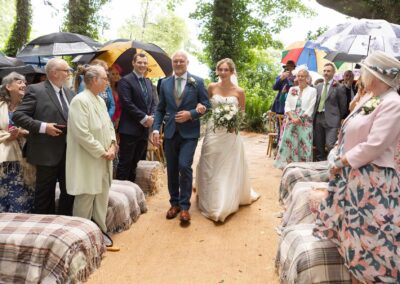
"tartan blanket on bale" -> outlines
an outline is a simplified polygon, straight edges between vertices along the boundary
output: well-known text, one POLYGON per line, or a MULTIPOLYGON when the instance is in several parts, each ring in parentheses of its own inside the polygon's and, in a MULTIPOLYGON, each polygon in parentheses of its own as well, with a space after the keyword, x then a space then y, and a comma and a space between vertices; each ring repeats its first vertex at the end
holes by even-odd
POLYGON ((301 181, 304 182, 308 181, 319 182, 328 182, 329 178, 328 165, 328 161, 323 161, 321 162, 299 162, 291 163, 284 168, 280 184, 279 193, 279 200, 281 204, 286 204, 286 200, 290 197, 292 190, 296 183, 301 181))
POLYGON ((339 254, 335 244, 329 240, 322 240, 312 235, 314 224, 300 224, 293 226, 287 227, 282 233, 281 239, 276 260, 276 267, 280 276, 281 282, 287 284, 307 284, 305 283, 324 284, 330 283, 339 284, 351 284, 351 279, 348 270, 344 265, 344 261, 339 254))
POLYGON ((76 217, 28 214, 0 213, 0 283, 79 283, 87 280, 89 276, 100 264, 105 248, 102 233, 94 223, 88 220, 76 217))
POLYGON ((138 185, 129 181, 113 180, 111 186, 109 193, 109 199, 106 219, 106 223, 108 231, 113 233, 128 230, 132 223, 137 221, 140 215, 147 212, 147 207, 144 193, 138 185))
POLYGON ((298 182, 294 187, 290 199, 288 199, 285 205, 286 209, 283 215, 281 226, 281 229, 294 225, 301 224, 314 224, 316 219, 316 215, 312 213, 310 206, 310 200, 313 195, 313 191, 318 188, 320 189, 328 187, 328 183, 324 182, 298 182))

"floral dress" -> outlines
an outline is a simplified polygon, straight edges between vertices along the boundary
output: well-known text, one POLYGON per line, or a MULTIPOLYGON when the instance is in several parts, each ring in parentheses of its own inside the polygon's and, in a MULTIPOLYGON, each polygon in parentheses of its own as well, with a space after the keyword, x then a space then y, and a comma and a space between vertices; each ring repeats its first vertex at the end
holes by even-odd
POLYGON ((292 117, 300 118, 302 122, 301 125, 296 125, 290 121, 286 123, 282 137, 280 142, 276 160, 274 164, 275 167, 282 169, 288 164, 292 162, 312 162, 312 146, 313 136, 312 119, 309 117, 303 116, 304 112, 301 108, 301 94, 300 94, 296 103, 296 107, 292 117))
MULTIPOLYGON (((400 261, 400 213, 399 206, 400 199, 399 180, 395 170, 391 168, 380 167, 371 163, 354 170, 348 166, 341 169, 340 173, 330 177, 327 199, 323 200, 320 206, 316 221, 315 236, 331 239, 335 243, 349 270, 358 280, 364 283, 400 283, 400 275, 399 271, 400 261)), ((346 136, 346 126, 361 112, 361 108, 350 116, 342 126, 338 146, 331 151, 336 151, 340 157, 343 152, 343 147, 346 136)))
MULTIPOLYGON (((24 179, 23 174, 23 168, 20 161, 5 161, 0 164, 0 213, 6 212, 21 213, 30 213, 33 207, 34 193, 34 185, 32 184, 28 185, 24 179)), ((9 112, 9 127, 14 126, 12 119, 13 112, 9 112)), ((13 142, 18 143, 17 140, 13 142)))

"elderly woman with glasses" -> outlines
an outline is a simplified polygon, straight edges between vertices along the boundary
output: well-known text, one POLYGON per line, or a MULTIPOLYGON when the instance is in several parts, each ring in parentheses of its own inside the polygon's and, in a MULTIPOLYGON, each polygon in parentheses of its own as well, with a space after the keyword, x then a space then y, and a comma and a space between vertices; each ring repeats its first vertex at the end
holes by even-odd
POLYGON ((13 120, 13 115, 16 108, 20 103, 25 93, 26 84, 25 83, 25 77, 15 72, 13 72, 3 78, 0 93, 0 186, 0 213, 5 212, 14 212, 27 213, 31 212, 33 206, 34 190, 34 172, 28 172, 34 169, 31 167, 24 167, 28 164, 22 159, 22 147, 25 141, 24 137, 29 133, 25 130, 15 126, 13 120))
POLYGON ((89 66, 84 71, 85 90, 72 100, 69 110, 66 163, 67 192, 75 197, 73 208, 73 215, 93 220, 103 232, 107 247, 112 247, 112 240, 107 234, 106 217, 108 202, 109 189, 111 185, 112 177, 112 161, 115 157, 117 149, 115 142, 116 140, 114 128, 107 112, 106 104, 99 94, 105 90, 108 84, 107 74, 102 66, 89 66))
POLYGON ((400 196, 399 179, 395 169, 394 155, 400 138, 400 98, 395 89, 400 85, 400 62, 395 58, 385 53, 377 51, 367 57, 361 65, 361 79, 367 93, 360 101, 343 123, 339 135, 338 144, 331 152, 329 156, 330 170, 330 179, 327 198, 320 205, 315 232, 317 236, 329 238, 336 244, 353 278, 351 283, 400 283, 400 209, 400 196))

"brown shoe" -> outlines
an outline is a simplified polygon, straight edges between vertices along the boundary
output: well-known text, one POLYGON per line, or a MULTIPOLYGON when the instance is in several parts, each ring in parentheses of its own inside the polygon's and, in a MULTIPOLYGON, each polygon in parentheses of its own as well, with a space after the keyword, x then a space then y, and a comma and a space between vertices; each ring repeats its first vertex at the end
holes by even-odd
POLYGON ((190 216, 189 211, 185 210, 182 210, 180 214, 180 221, 185 223, 190 222, 191 217, 190 216))
POLYGON ((176 217, 180 211, 180 208, 176 206, 172 206, 167 212, 166 217, 168 219, 172 219, 176 217))

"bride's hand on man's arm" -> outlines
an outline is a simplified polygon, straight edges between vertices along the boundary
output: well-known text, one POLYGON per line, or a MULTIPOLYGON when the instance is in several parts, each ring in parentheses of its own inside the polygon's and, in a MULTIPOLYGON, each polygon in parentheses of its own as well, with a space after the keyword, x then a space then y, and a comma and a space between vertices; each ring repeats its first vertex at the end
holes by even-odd
POLYGON ((196 107, 196 112, 202 114, 204 114, 206 111, 206 107, 200 103, 198 103, 196 107))

